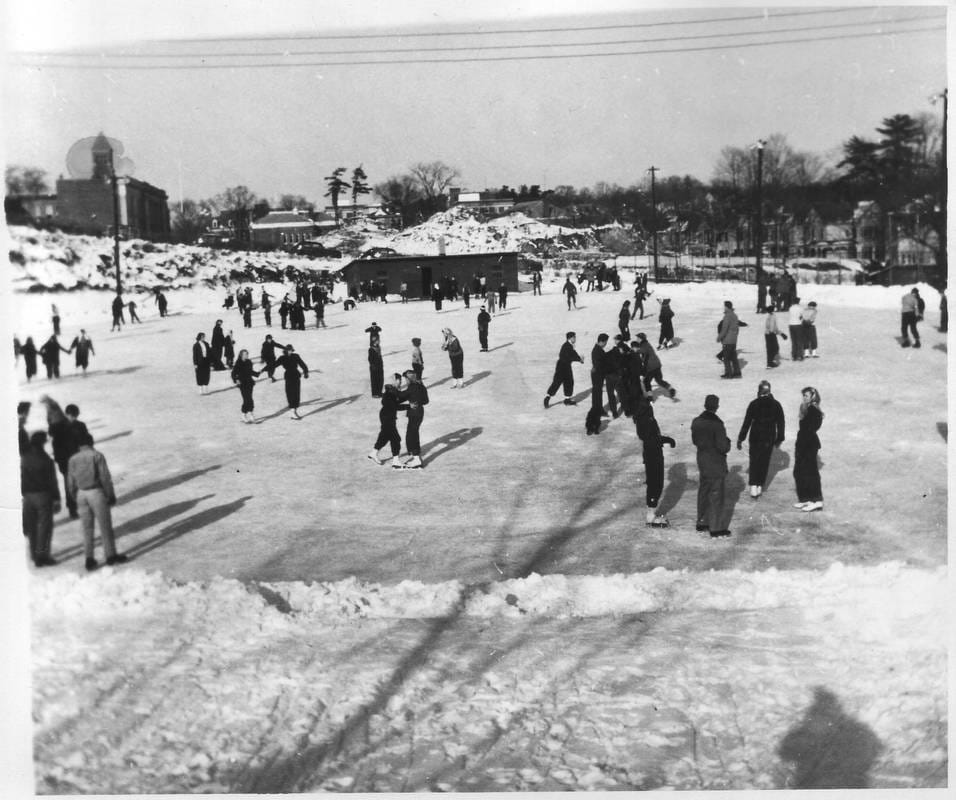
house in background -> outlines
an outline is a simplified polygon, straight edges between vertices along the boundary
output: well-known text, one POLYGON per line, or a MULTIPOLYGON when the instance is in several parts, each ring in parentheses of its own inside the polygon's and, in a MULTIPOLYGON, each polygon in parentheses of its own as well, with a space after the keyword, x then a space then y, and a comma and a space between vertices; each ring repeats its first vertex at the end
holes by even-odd
POLYGON ((510 212, 515 204, 514 198, 507 196, 500 196, 494 192, 485 191, 479 192, 463 192, 457 187, 449 187, 449 207, 458 206, 470 209, 487 216, 497 216, 510 212))
MULTIPOLYGON (((56 183, 55 208, 51 222, 68 230, 95 235, 113 235, 114 203, 111 177, 113 170, 113 150, 107 138, 101 132, 92 144, 92 173, 89 178, 58 178, 56 183)), ((169 238, 170 222, 167 193, 148 183, 123 174, 115 177, 120 235, 129 238, 140 238, 154 240, 165 240, 169 238)))
POLYGON ((283 249, 313 238, 319 232, 319 228, 311 217, 306 212, 284 211, 272 211, 250 223, 250 237, 252 242, 258 245, 272 246, 276 249, 283 249))

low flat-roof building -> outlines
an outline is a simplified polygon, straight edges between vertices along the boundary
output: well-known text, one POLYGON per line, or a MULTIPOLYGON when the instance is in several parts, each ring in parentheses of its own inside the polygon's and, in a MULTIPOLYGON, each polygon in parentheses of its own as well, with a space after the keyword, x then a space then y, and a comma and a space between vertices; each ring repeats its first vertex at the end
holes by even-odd
POLYGON ((511 293, 519 291, 518 276, 518 254, 513 252, 428 256, 399 256, 353 260, 339 272, 349 285, 371 280, 385 282, 387 293, 398 294, 402 283, 407 283, 409 298, 428 298, 435 283, 444 289, 444 283, 454 278, 459 287, 472 286, 473 278, 484 276, 488 287, 497 289, 503 282, 511 293))

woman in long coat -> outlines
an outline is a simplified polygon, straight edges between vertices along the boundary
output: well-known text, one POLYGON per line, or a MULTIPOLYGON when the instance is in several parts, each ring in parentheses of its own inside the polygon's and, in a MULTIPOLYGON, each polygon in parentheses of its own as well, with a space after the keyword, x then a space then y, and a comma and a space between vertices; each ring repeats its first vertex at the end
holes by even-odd
POLYGON ((368 352, 368 358, 370 375, 371 397, 378 398, 382 397, 384 374, 384 370, 383 359, 381 351, 380 340, 377 334, 371 336, 368 352))
POLYGON ((630 304, 630 300, 625 300, 619 312, 619 316, 618 325, 623 341, 629 342, 631 338, 629 328, 629 322, 631 318, 630 304))
POLYGON ((238 385, 242 398, 241 412, 243 416, 243 421, 249 423, 256 422, 253 415, 254 407, 253 392, 256 378, 261 374, 255 370, 247 349, 242 349, 239 353, 231 374, 233 382, 238 385))
POLYGON ((210 378, 211 362, 211 353, 209 345, 205 340, 205 333, 199 332, 196 337, 196 340, 193 346, 193 360, 196 378, 196 382, 200 389, 200 394, 207 394, 208 386, 210 378))
POLYGON ((284 354, 277 359, 276 364, 284 368, 285 391, 288 405, 292 412, 292 417, 296 419, 301 418, 297 410, 300 404, 300 394, 301 388, 300 369, 304 378, 309 378, 309 369, 299 355, 295 353, 293 345, 285 345, 284 354))
POLYGON ((673 343, 674 335, 674 330, 673 323, 674 313, 670 305, 670 299, 662 299, 659 315, 660 329, 658 349, 667 349, 673 343))
POLYGON ((799 413, 799 426, 795 447, 794 476, 798 500, 794 507, 809 512, 823 509, 823 500, 818 461, 818 452, 821 446, 817 432, 821 427, 824 415, 819 406, 821 401, 819 393, 814 387, 805 387, 802 391, 802 401, 799 413))
POLYGON ((451 364, 453 383, 450 388, 462 388, 464 385, 462 380, 463 376, 463 350, 459 340, 453 333, 450 328, 443 328, 444 341, 440 348, 448 352, 451 364))
POLYGON ((28 382, 37 374, 37 349, 33 341, 32 337, 28 337, 22 346, 20 351, 25 363, 26 378, 28 382))

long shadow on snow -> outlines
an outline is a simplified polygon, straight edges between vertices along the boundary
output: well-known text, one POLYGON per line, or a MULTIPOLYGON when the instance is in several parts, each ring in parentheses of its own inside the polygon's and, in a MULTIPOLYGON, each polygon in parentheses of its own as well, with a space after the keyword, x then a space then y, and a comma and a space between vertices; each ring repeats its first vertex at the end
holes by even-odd
POLYGON ((472 439, 483 433, 481 425, 473 428, 462 428, 444 435, 423 446, 421 452, 423 463, 429 464, 452 450, 465 444, 472 439))
MULTIPOLYGON (((260 769, 245 772, 230 789, 240 793, 282 793, 312 789, 320 779, 323 768, 354 745, 368 740, 367 732, 371 718, 385 709, 391 698, 397 696, 408 678, 427 661, 428 653, 435 651, 441 638, 456 626, 467 606, 470 598, 485 591, 484 583, 464 587, 454 612, 447 617, 434 619, 419 644, 401 660, 389 677, 384 680, 371 700, 349 718, 335 735, 318 744, 310 745, 308 733, 303 734, 295 752, 280 760, 273 760, 260 769)), ((591 481, 592 487, 583 487, 582 495, 585 499, 569 517, 568 524, 551 534, 515 568, 513 577, 523 577, 540 569, 546 558, 553 558, 555 550, 562 550, 580 535, 589 535, 603 524, 629 512, 629 508, 613 510, 592 522, 584 523, 584 517, 600 502, 605 503, 601 490, 606 478, 602 475, 591 481)), ((478 679, 487 668, 501 660, 501 651, 491 652, 469 670, 478 679)), ((512 531, 506 529, 501 532, 498 559, 507 551, 512 531)), ((498 729, 485 753, 505 734, 505 729, 498 729)), ((520 499, 525 493, 519 489, 513 495, 520 499)), ((516 637, 516 645, 524 641, 523 637, 516 637)))
MULTIPOLYGON (((167 505, 141 516, 125 522, 114 528, 114 536, 117 541, 122 537, 136 533, 158 525, 174 517, 191 509, 201 502, 215 495, 208 494, 195 499, 167 505)), ((68 559, 78 556, 84 552, 84 545, 79 543, 53 555, 58 560, 68 559)), ((102 542, 101 537, 95 537, 94 547, 102 542)))
POLYGON ((132 490, 118 498, 117 507, 132 502, 153 493, 165 490, 203 475, 211 471, 221 468, 219 463, 205 468, 189 471, 154 481, 132 490))
POLYGON ((128 549, 126 553, 132 560, 187 534, 205 527, 218 521, 240 510, 252 496, 248 495, 234 501, 207 509, 163 528, 156 536, 139 543, 128 549))

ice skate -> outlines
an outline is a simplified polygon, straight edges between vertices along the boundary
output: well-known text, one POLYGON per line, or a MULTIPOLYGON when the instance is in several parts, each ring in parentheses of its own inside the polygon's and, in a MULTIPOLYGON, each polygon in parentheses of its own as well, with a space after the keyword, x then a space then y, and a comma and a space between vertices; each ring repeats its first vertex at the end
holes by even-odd
POLYGON ((549 408, 550 402, 551 397, 548 395, 546 395, 543 401, 544 408, 549 408))
POLYGON ((367 458, 372 461, 378 465, 382 465, 383 461, 379 458, 377 450, 374 449, 367 454, 367 458))
POLYGON ((802 510, 805 512, 810 512, 824 509, 823 508, 823 501, 811 501, 803 506, 802 510))
POLYGON ((794 503, 793 507, 797 509, 804 510, 806 506, 810 505, 809 501, 802 501, 804 502, 800 502, 794 503))
POLYGON ((650 527, 655 528, 669 528, 669 522, 666 517, 662 516, 656 516, 648 523, 650 527))
POLYGON ((760 492, 758 486, 752 485, 748 488, 750 488, 750 496, 755 499, 759 496, 760 492))
POLYGON ((423 464, 420 456, 416 455, 411 457, 411 459, 403 464, 403 469, 419 469, 423 468, 423 464))

